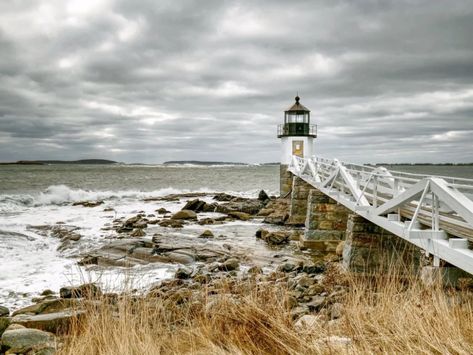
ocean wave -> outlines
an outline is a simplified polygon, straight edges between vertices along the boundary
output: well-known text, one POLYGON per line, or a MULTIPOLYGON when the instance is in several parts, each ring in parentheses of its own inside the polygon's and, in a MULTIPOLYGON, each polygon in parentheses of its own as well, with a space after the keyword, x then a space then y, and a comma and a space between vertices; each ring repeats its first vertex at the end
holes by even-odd
POLYGON ((78 189, 73 189, 65 185, 51 185, 46 190, 35 195, 29 194, 0 195, 0 212, 12 212, 17 210, 22 207, 36 207, 46 205, 63 205, 81 201, 108 200, 130 198, 134 198, 139 199, 149 197, 158 197, 172 194, 187 193, 187 190, 181 190, 170 187, 152 191, 145 192, 136 190, 108 191, 98 191, 78 189))
POLYGON ((217 191, 206 188, 201 188, 197 190, 192 190, 178 189, 170 187, 151 191, 128 190, 112 191, 99 191, 79 189, 74 189, 65 185, 53 185, 38 194, 28 194, 0 195, 0 212, 6 213, 13 212, 18 212, 25 208, 52 205, 58 205, 58 206, 70 204, 75 202, 84 201, 132 199, 140 199, 165 196, 171 194, 191 193, 195 192, 202 193, 223 192, 242 197, 256 197, 260 190, 255 189, 243 192, 231 191, 217 191))

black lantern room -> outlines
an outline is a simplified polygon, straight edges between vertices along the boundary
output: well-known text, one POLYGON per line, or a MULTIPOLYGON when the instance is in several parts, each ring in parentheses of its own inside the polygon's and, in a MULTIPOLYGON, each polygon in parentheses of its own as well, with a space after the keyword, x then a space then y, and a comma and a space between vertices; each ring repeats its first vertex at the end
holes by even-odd
POLYGON ((304 106, 300 102, 300 96, 295 96, 295 102, 289 109, 285 111, 284 124, 278 125, 278 137, 280 138, 286 136, 303 136, 316 137, 316 126, 310 124, 310 110, 304 106))

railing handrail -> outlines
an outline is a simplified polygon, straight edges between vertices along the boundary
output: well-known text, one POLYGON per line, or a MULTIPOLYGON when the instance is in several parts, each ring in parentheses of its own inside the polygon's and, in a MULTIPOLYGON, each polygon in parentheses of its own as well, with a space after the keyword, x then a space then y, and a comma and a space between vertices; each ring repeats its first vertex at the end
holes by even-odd
MULTIPOLYGON (((349 166, 354 166, 373 171, 380 168, 384 168, 395 177, 402 178, 398 175, 404 175, 412 177, 416 177, 420 180, 426 178, 440 178, 446 180, 453 180, 449 183, 456 185, 455 181, 461 182, 468 183, 473 185, 473 179, 457 177, 441 175, 433 174, 425 174, 413 173, 396 170, 392 170, 387 168, 383 165, 375 166, 369 165, 365 165, 353 163, 349 163, 342 161, 338 161, 343 165, 349 168, 349 166)), ((315 157, 317 162, 321 159, 322 163, 329 164, 334 162, 335 160, 321 157, 315 157)))

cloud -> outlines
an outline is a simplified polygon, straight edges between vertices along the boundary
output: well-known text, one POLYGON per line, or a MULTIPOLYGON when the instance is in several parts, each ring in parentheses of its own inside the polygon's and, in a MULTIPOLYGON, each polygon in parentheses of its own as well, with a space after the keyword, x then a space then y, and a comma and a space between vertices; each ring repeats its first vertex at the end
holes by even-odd
POLYGON ((311 109, 313 122, 320 126, 316 146, 317 154, 357 162, 398 161, 472 161, 470 137, 473 127, 473 5, 467 0, 455 0, 447 6, 427 0, 374 1, 249 1, 187 0, 183 1, 123 0, 44 0, 36 2, 5 0, 0 3, 0 160, 106 158, 129 162, 154 163, 172 159, 198 159, 257 162, 278 161, 280 152, 276 126, 298 90, 304 104, 311 109))

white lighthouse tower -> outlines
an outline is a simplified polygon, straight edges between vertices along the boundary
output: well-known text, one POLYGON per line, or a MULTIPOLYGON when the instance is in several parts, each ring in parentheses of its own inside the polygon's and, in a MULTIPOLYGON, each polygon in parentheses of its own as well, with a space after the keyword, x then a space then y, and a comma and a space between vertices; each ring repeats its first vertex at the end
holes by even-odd
POLYGON ((280 192, 281 196, 285 196, 291 191, 292 183, 292 174, 286 170, 291 161, 293 155, 308 158, 312 156, 314 152, 313 150, 314 140, 317 136, 316 125, 310 125, 310 110, 301 104, 299 96, 296 96, 294 104, 285 112, 283 124, 278 125, 278 136, 281 140, 281 154, 280 177, 280 192))

